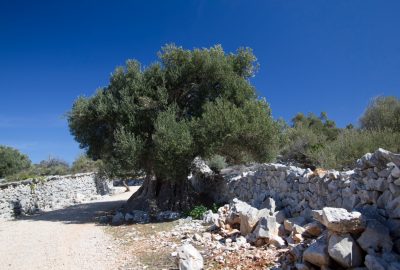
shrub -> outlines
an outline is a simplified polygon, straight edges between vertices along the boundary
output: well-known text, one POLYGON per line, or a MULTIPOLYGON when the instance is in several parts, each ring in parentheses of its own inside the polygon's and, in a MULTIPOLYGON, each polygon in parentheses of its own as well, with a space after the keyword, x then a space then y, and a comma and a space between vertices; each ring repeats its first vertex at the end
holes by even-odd
POLYGON ((313 165, 312 153, 316 151, 324 146, 326 142, 326 138, 324 135, 315 133, 313 130, 306 128, 300 127, 295 128, 291 128, 287 131, 286 140, 286 144, 283 148, 281 152, 283 160, 298 163, 298 165, 306 167, 313 165))
POLYGON ((92 172, 96 172, 100 169, 99 168, 101 161, 99 160, 95 161, 89 158, 87 155, 83 154, 79 156, 78 157, 73 163, 71 167, 71 172, 74 173, 92 172))
POLYGON ((0 145, 0 178, 4 178, 5 177, 19 172, 23 170, 24 169, 29 168, 31 164, 31 162, 27 155, 25 155, 21 153, 16 149, 9 147, 0 145))
POLYGON ((311 154, 311 160, 320 166, 326 168, 334 168, 338 169, 353 168, 355 165, 357 159, 369 152, 373 152, 379 148, 383 148, 393 152, 400 152, 400 133, 393 132, 389 130, 374 131, 372 130, 363 130, 347 129, 342 131, 336 140, 328 143, 311 154))
POLYGON ((361 128, 369 130, 391 130, 396 132, 400 132, 400 101, 397 97, 391 96, 385 97, 381 96, 376 98, 371 101, 363 115, 360 119, 361 128))
POLYGON ((203 205, 200 205, 196 206, 191 210, 186 214, 194 219, 202 219, 203 215, 207 210, 207 208, 203 205))
POLYGON ((206 160, 207 165, 215 172, 218 173, 223 169, 227 167, 227 165, 226 158, 222 156, 218 155, 213 155, 212 157, 206 160))
POLYGON ((38 164, 34 166, 34 171, 39 175, 64 175, 69 173, 70 171, 69 164, 65 161, 61 159, 53 157, 49 157, 47 160, 43 160, 38 164))

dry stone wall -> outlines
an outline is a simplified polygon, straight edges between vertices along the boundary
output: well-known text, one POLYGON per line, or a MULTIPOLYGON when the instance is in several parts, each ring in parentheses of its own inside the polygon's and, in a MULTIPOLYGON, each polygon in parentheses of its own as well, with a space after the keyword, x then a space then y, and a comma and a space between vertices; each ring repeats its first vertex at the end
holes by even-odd
POLYGON ((95 199, 102 195, 108 194, 111 190, 112 186, 112 182, 99 178, 93 173, 83 173, 79 174, 62 176, 51 176, 40 179, 30 179, 19 182, 8 183, 0 185, 0 220, 10 219, 22 214, 32 214, 39 211, 45 211, 59 209, 78 203, 95 199))
POLYGON ((311 217, 311 210, 321 209, 326 206, 344 208, 348 210, 359 209, 365 206, 371 206, 384 212, 385 215, 391 218, 400 218, 400 155, 379 148, 374 154, 368 153, 358 160, 357 168, 350 171, 340 172, 332 170, 328 171, 320 171, 315 173, 310 170, 279 164, 258 164, 247 167, 233 167, 223 170, 220 175, 213 175, 208 172, 201 174, 196 174, 191 179, 193 186, 200 192, 221 203, 230 202, 234 197, 246 202, 259 209, 264 208, 268 202, 268 198, 274 198, 278 209, 283 209, 287 216, 296 216, 311 217))

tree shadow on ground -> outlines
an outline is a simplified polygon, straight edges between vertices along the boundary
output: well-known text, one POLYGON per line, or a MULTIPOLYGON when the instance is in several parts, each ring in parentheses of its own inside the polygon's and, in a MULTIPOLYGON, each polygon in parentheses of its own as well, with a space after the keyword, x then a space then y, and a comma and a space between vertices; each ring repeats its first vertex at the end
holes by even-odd
POLYGON ((101 216, 104 216, 117 209, 121 207, 127 200, 119 200, 117 201, 105 201, 88 203, 84 203, 75 205, 62 209, 39 213, 34 215, 28 216, 22 216, 15 220, 46 221, 58 222, 62 222, 66 224, 77 224, 94 223, 98 223, 97 219, 101 216))

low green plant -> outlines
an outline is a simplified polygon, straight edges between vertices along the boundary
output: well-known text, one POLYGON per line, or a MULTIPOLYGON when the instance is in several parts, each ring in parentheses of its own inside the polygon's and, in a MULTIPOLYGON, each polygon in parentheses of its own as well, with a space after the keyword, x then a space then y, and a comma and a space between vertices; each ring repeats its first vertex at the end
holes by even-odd
POLYGON ((213 155, 213 156, 206 160, 207 165, 215 172, 218 173, 223 169, 227 167, 227 165, 226 158, 220 155, 213 155))
POLYGON ((220 206, 219 206, 215 203, 214 202, 211 208, 211 209, 213 213, 217 213, 220 206))
POLYGON ((196 206, 191 210, 187 213, 187 216, 189 216, 193 218, 194 219, 202 219, 203 215, 208 209, 203 205, 200 205, 196 206))

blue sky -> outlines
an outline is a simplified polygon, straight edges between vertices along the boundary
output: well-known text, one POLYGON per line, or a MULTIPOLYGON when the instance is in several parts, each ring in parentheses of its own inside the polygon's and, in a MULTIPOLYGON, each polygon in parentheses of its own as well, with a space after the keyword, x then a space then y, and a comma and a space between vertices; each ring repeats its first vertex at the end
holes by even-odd
POLYGON ((107 85, 110 74, 116 66, 124 64, 126 59, 137 59, 146 65, 156 60, 156 54, 162 45, 173 42, 186 48, 205 47, 220 43, 226 51, 233 51, 242 45, 253 48, 261 67, 253 81, 261 96, 265 96, 271 105, 274 117, 282 117, 288 121, 298 112, 325 112, 341 126, 351 123, 355 123, 372 97, 379 95, 400 95, 400 1, 343 0, 291 0, 261 0, 159 1, 83 1, 34 1, 0 0, 0 143, 15 147, 29 155, 34 163, 51 156, 57 156, 71 163, 81 151, 69 132, 64 115, 79 95, 89 96, 98 88, 107 85))

